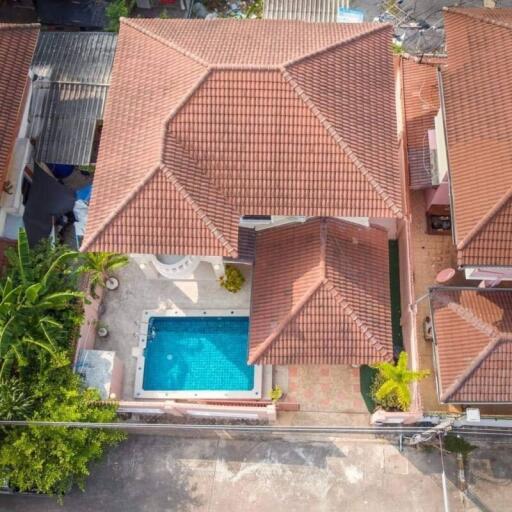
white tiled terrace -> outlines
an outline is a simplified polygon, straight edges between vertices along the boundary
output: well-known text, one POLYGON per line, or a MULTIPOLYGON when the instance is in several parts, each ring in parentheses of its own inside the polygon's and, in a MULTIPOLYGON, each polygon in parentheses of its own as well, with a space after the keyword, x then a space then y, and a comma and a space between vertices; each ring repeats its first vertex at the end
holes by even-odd
POLYGON ((114 291, 106 291, 104 299, 104 311, 100 318, 100 322, 108 327, 109 334, 106 339, 96 338, 95 349, 114 350, 124 365, 123 389, 121 399, 133 401, 136 364, 136 359, 132 354, 133 349, 138 347, 141 319, 144 310, 156 310, 164 304, 168 307, 173 304, 180 309, 250 309, 251 267, 247 265, 237 265, 247 280, 239 293, 230 293, 220 286, 209 263, 201 262, 193 275, 193 280, 172 281, 164 278, 148 279, 132 259, 130 263, 116 274, 120 282, 119 288, 114 291))

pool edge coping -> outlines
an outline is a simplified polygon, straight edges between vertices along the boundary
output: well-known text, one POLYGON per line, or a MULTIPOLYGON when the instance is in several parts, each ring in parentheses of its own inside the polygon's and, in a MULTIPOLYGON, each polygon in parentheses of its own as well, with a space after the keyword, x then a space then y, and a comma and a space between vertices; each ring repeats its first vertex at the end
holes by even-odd
POLYGON ((254 385, 252 390, 244 391, 171 391, 159 390, 147 391, 143 389, 143 383, 145 360, 144 349, 146 348, 149 319, 153 317, 244 317, 250 318, 250 312, 249 308, 241 309, 232 308, 222 309, 206 309, 202 308, 194 309, 181 309, 175 306, 165 310, 157 309, 143 311, 140 326, 137 358, 134 391, 134 399, 170 399, 194 399, 241 400, 245 399, 260 400, 264 398, 262 394, 263 376, 263 365, 254 365, 254 385))

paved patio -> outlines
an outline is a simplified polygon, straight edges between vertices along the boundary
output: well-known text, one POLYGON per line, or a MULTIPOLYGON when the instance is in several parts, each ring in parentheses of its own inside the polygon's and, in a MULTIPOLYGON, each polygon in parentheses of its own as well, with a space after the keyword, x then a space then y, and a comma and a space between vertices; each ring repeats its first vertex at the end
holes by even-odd
MULTIPOLYGON (((440 270, 450 267, 456 268, 456 252, 450 235, 429 235, 426 231, 426 206, 422 191, 411 192, 412 222, 412 250, 413 254, 415 298, 420 298, 427 292, 429 287, 435 285, 435 278, 440 270)), ((424 410, 429 412, 440 411, 457 410, 452 406, 447 406, 439 404, 436 390, 432 351, 433 347, 432 342, 424 339, 423 323, 426 317, 430 315, 428 299, 424 299, 418 303, 417 324, 417 333, 420 369, 430 369, 431 375, 420 382, 420 391, 424 410)))
POLYGON ((247 279, 241 291, 235 294, 228 292, 219 285, 210 264, 202 262, 194 274, 194 281, 172 281, 164 278, 148 280, 135 262, 131 262, 117 273, 120 281, 119 289, 113 292, 107 292, 104 299, 105 311, 99 320, 109 328, 109 335, 105 341, 97 339, 95 349, 114 350, 124 364, 124 375, 122 399, 133 400, 136 363, 136 358, 132 356, 132 349, 138 346, 140 325, 143 310, 157 309, 161 304, 169 305, 169 300, 180 309, 250 309, 251 267, 246 265, 238 266, 247 279))

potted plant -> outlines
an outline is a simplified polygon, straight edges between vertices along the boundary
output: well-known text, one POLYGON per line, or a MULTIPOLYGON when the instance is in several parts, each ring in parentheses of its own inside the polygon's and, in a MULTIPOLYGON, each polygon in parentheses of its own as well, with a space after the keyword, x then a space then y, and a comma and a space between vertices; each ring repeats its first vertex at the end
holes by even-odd
POLYGON ((242 287, 245 280, 244 276, 238 268, 232 265, 226 265, 225 272, 224 276, 220 277, 219 281, 221 286, 231 293, 237 293, 242 287))
POLYGON ((96 291, 97 287, 104 287, 110 290, 114 290, 118 288, 119 284, 119 279, 109 274, 115 270, 121 268, 127 264, 130 259, 125 255, 107 252, 94 253, 90 252, 83 255, 82 265, 80 271, 88 273, 90 281, 90 293, 93 298, 98 298, 96 291))

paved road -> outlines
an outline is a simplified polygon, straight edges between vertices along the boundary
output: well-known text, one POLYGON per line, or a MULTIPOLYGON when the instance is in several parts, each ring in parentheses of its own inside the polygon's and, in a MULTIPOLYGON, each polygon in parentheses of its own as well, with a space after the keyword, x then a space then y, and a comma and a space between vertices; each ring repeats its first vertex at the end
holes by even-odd
MULTIPOLYGON (((234 512, 277 512, 281 511, 306 512, 381 511, 434 512, 443 510, 439 473, 439 455, 410 449, 403 455, 393 446, 374 440, 370 442, 350 440, 286 441, 277 439, 265 440, 188 439, 163 436, 141 436, 132 437, 109 453, 104 462, 93 467, 85 493, 73 491, 60 507, 54 500, 42 497, 0 497, 0 512, 179 512, 183 511, 234 512)), ((461 510, 457 490, 451 485, 452 512, 461 510)), ((450 475, 455 475, 455 466, 449 463, 450 475)))

